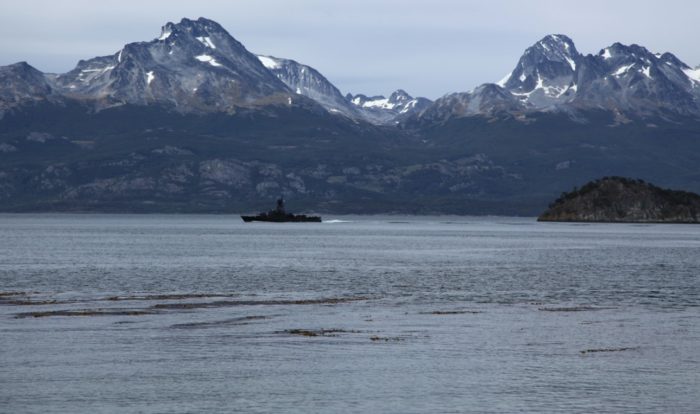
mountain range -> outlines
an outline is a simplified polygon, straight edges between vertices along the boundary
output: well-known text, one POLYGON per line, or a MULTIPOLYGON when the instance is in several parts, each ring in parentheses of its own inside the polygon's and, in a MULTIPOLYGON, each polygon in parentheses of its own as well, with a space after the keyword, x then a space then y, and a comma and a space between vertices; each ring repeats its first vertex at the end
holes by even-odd
POLYGON ((669 119, 688 116, 700 117, 700 68, 693 69, 670 53, 655 54, 638 45, 627 46, 617 43, 600 51, 597 55, 583 55, 578 52, 572 40, 565 35, 549 35, 527 49, 513 70, 498 83, 483 85, 470 92, 450 94, 438 100, 418 117, 430 122, 453 117, 476 115, 510 114, 516 116, 535 112, 554 111, 569 112, 573 118, 586 111, 603 110, 614 113, 619 122, 625 122, 631 118, 641 119, 659 117, 669 119))
POLYGON ((388 97, 344 94, 316 69, 295 60, 251 53, 215 21, 202 18, 165 24, 156 39, 128 44, 114 54, 79 61, 74 69, 64 74, 45 74, 24 62, 0 67, 0 211, 240 211, 263 207, 281 193, 300 208, 319 211, 356 212, 537 214, 558 192, 602 175, 629 175, 692 191, 700 191, 700 73, 670 53, 655 54, 640 46, 615 43, 594 55, 579 54, 572 40, 564 35, 548 35, 526 50, 512 71, 500 81, 431 100, 397 90, 388 97))

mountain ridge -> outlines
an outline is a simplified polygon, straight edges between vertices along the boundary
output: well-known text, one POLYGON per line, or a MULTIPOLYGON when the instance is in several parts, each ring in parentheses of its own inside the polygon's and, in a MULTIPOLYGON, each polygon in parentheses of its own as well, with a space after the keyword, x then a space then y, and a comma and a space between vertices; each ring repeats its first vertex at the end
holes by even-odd
POLYGON ((300 104, 309 107, 318 104, 329 112, 376 124, 392 124, 398 115, 405 115, 415 107, 419 109, 429 101, 422 97, 405 107, 365 108, 352 104, 316 69, 293 60, 253 54, 216 22, 202 17, 196 20, 184 18, 178 23, 167 22, 161 29, 161 35, 153 40, 129 43, 113 54, 80 60, 72 70, 61 74, 44 74, 24 63, 34 74, 33 85, 23 84, 17 73, 11 74, 13 65, 6 66, 0 76, 4 85, 16 85, 19 90, 0 86, 0 109, 16 106, 24 101, 47 99, 51 96, 91 104, 97 110, 125 104, 148 105, 163 105, 181 113, 234 112, 241 107, 300 104), (29 89, 34 91, 30 100, 29 89))
POLYGON ((513 70, 499 82, 481 85, 469 92, 452 93, 441 98, 411 121, 421 123, 429 123, 433 119, 445 120, 451 117, 509 115, 523 119, 529 114, 537 112, 558 111, 569 113, 575 118, 584 111, 603 109, 615 113, 619 120, 625 122, 633 118, 644 119, 660 117, 668 118, 690 116, 700 118, 700 71, 693 69, 671 53, 653 54, 645 48, 635 44, 628 46, 617 43, 603 49, 596 55, 579 53, 571 39, 564 35, 547 35, 525 51, 513 70))
POLYGON ((203 18, 195 20, 184 18, 178 23, 167 22, 161 29, 161 35, 153 40, 129 43, 114 54, 79 61, 74 69, 62 74, 44 74, 43 81, 37 73, 22 78, 7 65, 0 74, 6 87, 0 87, 0 109, 7 109, 22 102, 40 99, 92 101, 97 110, 126 103, 139 105, 160 104, 181 112, 233 112, 238 107, 293 104, 310 105, 319 104, 329 112, 372 123, 385 125, 429 123, 433 119, 467 116, 494 116, 508 114, 522 119, 532 112, 561 111, 573 114, 601 108, 617 114, 619 120, 682 116, 700 116, 700 67, 694 69, 670 53, 655 54, 636 44, 626 45, 617 42, 593 54, 580 54, 571 38, 562 34, 547 35, 525 50, 512 71, 499 82, 481 85, 468 92, 455 92, 433 101, 423 98, 413 98, 400 88, 389 97, 343 94, 316 69, 293 60, 252 54, 216 22, 203 18), (266 66, 261 58, 273 63, 266 66))
POLYGON ((468 92, 451 93, 433 102, 398 90, 388 97, 341 93, 320 71, 294 60, 253 54, 211 20, 184 20, 164 25, 159 38, 129 44, 114 54, 83 60, 65 74, 45 74, 25 63, 0 67, 0 211, 219 212, 263 209, 280 193, 306 211, 349 213, 475 214, 537 215, 557 193, 603 175, 635 176, 665 186, 700 191, 700 122, 694 108, 698 72, 670 54, 652 54, 639 46, 612 45, 595 55, 580 55, 570 38, 556 34, 536 43, 501 84, 483 84, 468 92))

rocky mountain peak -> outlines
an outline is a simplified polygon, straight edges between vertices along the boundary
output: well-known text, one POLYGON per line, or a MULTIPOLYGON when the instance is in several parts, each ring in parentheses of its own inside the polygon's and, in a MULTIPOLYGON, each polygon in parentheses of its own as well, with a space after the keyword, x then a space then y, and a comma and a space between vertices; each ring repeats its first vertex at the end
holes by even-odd
POLYGON ((497 84, 522 99, 540 107, 545 107, 556 104, 563 97, 572 97, 575 90, 575 75, 583 57, 577 50, 572 40, 564 35, 553 34, 545 37, 527 49, 512 72, 497 84))
POLYGON ((579 119, 577 113, 590 110, 606 110, 615 114, 616 122, 628 122, 631 118, 642 119, 657 117, 665 118, 669 114, 695 117, 700 116, 700 70, 691 68, 671 53, 653 53, 644 47, 636 44, 628 45, 617 43, 603 49, 596 55, 581 55, 570 38, 564 35, 548 35, 526 50, 511 73, 497 84, 502 90, 495 89, 495 85, 483 85, 467 93, 449 95, 436 101, 434 105, 419 116, 424 118, 438 114, 437 120, 452 116, 490 115, 495 112, 504 111, 517 115, 539 111, 557 111, 567 113, 579 119), (521 105, 513 104, 512 99, 520 101, 521 105))
MULTIPOLYGON (((160 41, 187 40, 195 40, 209 48, 216 49, 216 45, 211 42, 210 38, 213 36, 224 39, 228 42, 235 40, 223 27, 214 21, 201 17, 195 21, 184 17, 179 23, 168 22, 161 28, 161 35, 156 39, 160 41)), ((236 45, 241 45, 237 41, 236 45)))
POLYGON ((693 80, 698 75, 672 53, 653 53, 646 48, 637 44, 627 45, 618 42, 600 51, 590 63, 596 70, 594 76, 579 82, 579 93, 576 99, 577 104, 581 106, 596 106, 642 118, 662 115, 671 112, 685 116, 696 114, 700 111, 698 104, 700 80, 693 80))
POLYGON ((7 108, 26 102, 44 100, 50 97, 53 92, 43 73, 30 65, 23 61, 9 65, 0 67, 0 111, 7 108))
POLYGON ((505 89, 496 84, 491 83, 487 83, 479 86, 471 92, 476 95, 480 95, 490 97, 505 97, 511 95, 505 89))
POLYGON ((25 61, 21 61, 16 63, 5 66, 0 66, 0 75, 5 76, 10 76, 23 79, 30 81, 43 81, 44 77, 43 73, 29 64, 25 61))
POLYGON ((3 67, 0 69, 4 70, 19 71, 35 71, 39 71, 30 65, 25 61, 21 61, 3 67))
POLYGON ((561 34, 550 34, 543 38, 525 52, 534 54, 537 53, 549 60, 566 60, 566 58, 576 58, 580 55, 576 48, 572 39, 565 35, 561 34))
POLYGON ((419 117, 419 123, 440 123, 454 117, 481 116, 497 117, 523 111, 526 105, 511 93, 497 84, 488 83, 479 86, 470 92, 457 93, 449 94, 437 100, 422 111, 419 117))
POLYGON ((244 55, 248 59, 252 59, 253 55, 246 50, 244 46, 230 35, 224 28, 214 21, 204 18, 193 20, 184 18, 178 23, 167 22, 162 28, 160 37, 147 44, 158 44, 168 51, 169 55, 176 57, 184 53, 197 56, 214 53, 231 57, 235 55, 244 55))
MULTIPOLYGON (((618 65, 622 63, 640 62, 650 65, 664 55, 662 55, 653 53, 644 47, 636 44, 626 45, 617 42, 612 45, 602 50, 598 55, 609 65, 618 65)), ((667 58, 674 56, 667 52, 667 58)))
POLYGON ((388 98, 382 95, 373 96, 369 97, 363 94, 347 94, 345 99, 360 109, 365 119, 373 123, 386 124, 394 124, 412 115, 420 112, 429 106, 433 102, 425 98, 415 98, 402 89, 393 92, 388 98))
POLYGON ((669 65, 677 66, 683 68, 690 68, 690 67, 679 59, 673 54, 668 52, 667 52, 660 55, 657 55, 660 62, 669 65))
POLYGON ((388 101, 390 103, 398 104, 399 103, 405 103, 412 100, 414 98, 402 89, 398 89, 391 94, 388 101))
POLYGON ((284 83, 267 70, 260 61, 216 22, 203 18, 193 20, 185 18, 178 23, 167 22, 162 28, 160 37, 148 42, 136 42, 125 45, 117 54, 80 61, 75 69, 56 78, 56 85, 70 96, 82 99, 97 98, 102 107, 126 103, 142 105, 157 102, 173 106, 182 112, 233 111, 236 107, 263 104, 291 104, 288 99, 292 94, 284 83))
POLYGON ((576 69, 576 64, 581 56, 572 40, 568 37, 564 35, 548 35, 527 49, 519 62, 521 66, 538 70, 544 72, 543 75, 558 75, 564 72, 574 72, 576 69), (558 70, 560 65, 564 70, 558 70))
POLYGON ((0 76, 10 81, 10 79, 21 79, 28 82, 33 82, 44 83, 44 74, 40 71, 24 61, 23 61, 0 67, 0 76))

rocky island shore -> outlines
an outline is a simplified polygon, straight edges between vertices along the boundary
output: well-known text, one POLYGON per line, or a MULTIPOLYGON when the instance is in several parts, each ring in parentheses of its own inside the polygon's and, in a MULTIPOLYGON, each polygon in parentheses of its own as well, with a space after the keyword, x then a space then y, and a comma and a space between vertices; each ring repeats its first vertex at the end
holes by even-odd
POLYGON ((615 222, 638 223, 700 223, 700 195, 691 192, 663 189, 644 181, 620 177, 605 177, 588 183, 579 189, 566 193, 552 203, 546 211, 538 217, 538 221, 571 222, 615 222))

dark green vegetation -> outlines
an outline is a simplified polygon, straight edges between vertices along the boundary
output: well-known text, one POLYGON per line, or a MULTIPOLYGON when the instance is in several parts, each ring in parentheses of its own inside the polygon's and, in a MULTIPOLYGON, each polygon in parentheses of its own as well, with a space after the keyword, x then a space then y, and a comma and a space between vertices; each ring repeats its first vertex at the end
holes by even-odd
POLYGON ((543 221, 637 222, 688 223, 698 223, 700 218, 700 195, 688 192, 663 189, 643 181, 619 177, 606 177, 588 183, 581 188, 561 195, 538 220, 543 221))
POLYGON ((15 109, 0 118, 0 211, 200 212, 237 213, 263 211, 280 195, 285 195, 290 210, 338 213, 481 214, 536 215, 562 190, 603 175, 635 176, 669 187, 700 191, 700 127, 699 121, 616 124, 608 113, 586 113, 586 122, 574 122, 565 114, 539 114, 524 121, 511 118, 466 117, 452 119, 442 124, 426 126, 408 124, 399 128, 377 126, 299 107, 271 106, 263 110, 241 110, 235 114, 181 115, 156 106, 123 106, 95 112, 75 102, 62 105, 41 105, 15 109))

